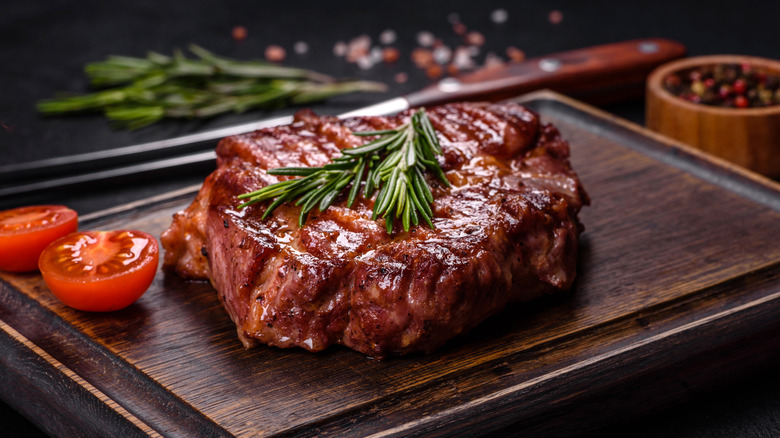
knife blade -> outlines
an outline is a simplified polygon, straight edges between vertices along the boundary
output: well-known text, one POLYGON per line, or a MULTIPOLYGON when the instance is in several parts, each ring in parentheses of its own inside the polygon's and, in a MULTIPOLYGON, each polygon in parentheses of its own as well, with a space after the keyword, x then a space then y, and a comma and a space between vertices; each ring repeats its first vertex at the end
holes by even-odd
MULTIPOLYGON (((418 91, 345 113, 338 117, 389 115, 414 107, 436 105, 454 101, 479 100, 497 101, 539 89, 547 88, 592 102, 607 102, 642 93, 645 79, 651 70, 661 64, 685 55, 685 47, 677 42, 660 38, 648 38, 585 48, 535 58, 519 63, 509 63, 499 67, 486 68, 456 77, 446 78, 418 91)), ((0 188, 0 198, 24 195, 57 188, 68 188, 88 183, 144 173, 142 163, 158 159, 164 162, 149 165, 149 169, 159 170, 161 165, 184 163, 189 166, 197 165, 202 160, 213 160, 214 153, 203 153, 203 149, 214 149, 214 141, 227 136, 290 123, 293 116, 284 116, 141 144, 93 152, 0 166, 0 182, 16 182, 38 178, 51 178, 47 180, 0 188), (175 159, 171 157, 183 154, 192 154, 189 158, 175 159), (63 174, 71 174, 64 177, 52 178, 63 174)))

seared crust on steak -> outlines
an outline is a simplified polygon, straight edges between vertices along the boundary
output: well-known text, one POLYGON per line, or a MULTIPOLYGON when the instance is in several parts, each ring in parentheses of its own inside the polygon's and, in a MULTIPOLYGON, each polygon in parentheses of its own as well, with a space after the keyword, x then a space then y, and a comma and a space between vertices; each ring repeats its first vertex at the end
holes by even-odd
POLYGON ((193 203, 185 211, 177 213, 170 228, 162 236, 166 267, 187 278, 211 280, 235 325, 241 340, 247 348, 258 342, 281 347, 299 346, 316 352, 338 343, 378 358, 418 351, 429 352, 504 308, 507 303, 531 299, 547 292, 569 288, 574 280, 578 237, 582 229, 576 215, 588 198, 568 160, 569 146, 554 126, 540 123, 537 115, 517 104, 458 103, 427 110, 445 153, 438 159, 452 187, 444 189, 432 177, 428 179, 434 195, 434 230, 422 225, 388 235, 383 220, 371 220, 374 199, 358 198, 352 208, 345 207, 345 196, 324 212, 312 211, 302 229, 297 223, 300 207, 282 205, 266 220, 260 219, 268 204, 262 203, 238 210, 238 196, 286 178, 267 175, 266 169, 287 166, 321 166, 345 148, 357 146, 368 140, 351 132, 395 128, 409 119, 411 111, 388 117, 361 117, 342 120, 301 111, 290 125, 224 138, 217 147, 218 167, 207 179, 193 203))

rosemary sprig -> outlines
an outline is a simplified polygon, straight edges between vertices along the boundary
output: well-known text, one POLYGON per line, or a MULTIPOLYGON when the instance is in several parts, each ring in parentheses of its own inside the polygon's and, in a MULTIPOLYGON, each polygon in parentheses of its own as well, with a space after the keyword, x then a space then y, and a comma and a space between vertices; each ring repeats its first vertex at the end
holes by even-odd
POLYGON ((280 176, 297 176, 301 178, 280 181, 253 192, 239 195, 238 199, 247 199, 238 208, 273 199, 261 218, 266 219, 281 204, 294 201, 294 205, 302 207, 298 224, 302 227, 309 212, 316 207, 323 211, 328 208, 347 187, 351 185, 347 199, 347 206, 352 207, 362 185, 364 198, 368 199, 378 190, 373 210, 373 220, 381 216, 386 220, 387 233, 392 233, 394 218, 400 218, 405 231, 424 220, 433 229, 432 193, 423 174, 428 169, 446 188, 450 185, 435 157, 442 151, 434 130, 424 110, 420 109, 412 115, 410 122, 392 130, 353 132, 359 136, 377 136, 373 140, 361 146, 343 150, 341 155, 322 167, 285 167, 268 170, 268 174, 280 176))
POLYGON ((206 118, 230 111, 242 112, 252 108, 266 108, 317 101, 338 95, 364 91, 386 91, 386 85, 365 81, 338 81, 328 76, 308 70, 281 66, 260 61, 240 61, 219 57, 196 45, 190 45, 190 51, 198 58, 190 60, 181 51, 169 56, 151 52, 144 58, 111 56, 107 60, 88 64, 84 69, 94 87, 111 87, 90 94, 57 98, 41 101, 36 108, 45 115, 58 115, 77 112, 103 111, 109 120, 121 127, 136 129, 166 118, 206 118))

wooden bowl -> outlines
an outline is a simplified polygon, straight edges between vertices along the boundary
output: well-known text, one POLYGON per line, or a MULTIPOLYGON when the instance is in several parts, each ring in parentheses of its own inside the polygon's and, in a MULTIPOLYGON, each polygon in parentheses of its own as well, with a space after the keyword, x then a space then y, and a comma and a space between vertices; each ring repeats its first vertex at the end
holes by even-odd
POLYGON ((688 58, 671 62, 658 67, 649 75, 646 88, 646 126, 651 129, 757 172, 773 178, 780 178, 780 105, 758 108, 731 108, 692 103, 674 95, 664 88, 663 81, 670 74, 700 66, 723 64, 748 64, 780 75, 780 61, 754 57, 734 55, 713 55, 688 58))

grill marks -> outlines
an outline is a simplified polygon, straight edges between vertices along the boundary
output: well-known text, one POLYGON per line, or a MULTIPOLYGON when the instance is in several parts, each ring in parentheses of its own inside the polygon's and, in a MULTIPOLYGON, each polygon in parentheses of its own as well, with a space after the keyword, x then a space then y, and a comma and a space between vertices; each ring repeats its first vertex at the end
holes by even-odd
POLYGON ((226 138, 218 145, 219 167, 206 181, 197 199, 186 211, 179 214, 161 239, 166 250, 165 265, 186 277, 211 279, 247 348, 258 342, 284 347, 299 346, 315 352, 339 343, 374 357, 433 350, 452 337, 471 328, 512 301, 528 300, 546 292, 569 288, 574 277, 578 234, 582 230, 576 216, 587 196, 568 162, 568 146, 554 127, 540 124, 537 116, 516 104, 453 104, 429 109, 428 114, 445 150, 441 162, 453 189, 433 185, 435 231, 425 226, 414 227, 407 233, 386 234, 384 221, 371 221, 372 199, 358 198, 352 209, 345 208, 345 196, 324 212, 313 211, 303 229, 297 226, 298 206, 283 205, 264 221, 260 219, 266 205, 258 204, 236 212, 236 196, 278 181, 263 170, 280 166, 322 165, 344 148, 358 146, 368 139, 351 136, 352 131, 394 128, 409 119, 409 111, 393 117, 362 117, 342 121, 301 111, 292 125, 226 138), (205 246, 208 260, 198 251, 205 246))

